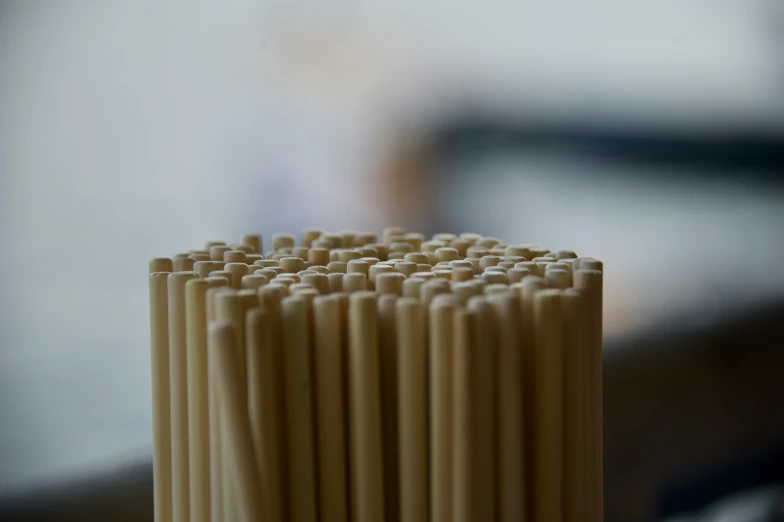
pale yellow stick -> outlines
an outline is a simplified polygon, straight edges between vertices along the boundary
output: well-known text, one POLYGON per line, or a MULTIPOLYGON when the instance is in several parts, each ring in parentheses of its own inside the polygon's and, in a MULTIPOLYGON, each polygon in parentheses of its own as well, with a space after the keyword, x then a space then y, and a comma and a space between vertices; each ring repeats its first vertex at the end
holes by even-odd
MULTIPOLYGON (((457 298, 451 295, 436 295, 429 307, 429 357, 430 465, 430 518, 431 522, 451 522, 453 518, 452 507, 452 451, 452 412, 453 318, 457 305, 457 298)), ((428 283, 422 287, 426 288, 432 283, 428 283)))
POLYGON ((314 351, 318 440, 320 522, 342 522, 348 520, 348 498, 346 468, 346 452, 345 413, 343 392, 344 378, 343 327, 340 320, 339 302, 329 296, 318 296, 313 303, 314 325, 314 351))
POLYGON ((311 370, 311 361, 308 307, 304 298, 300 296, 291 296, 283 299, 282 303, 285 387, 285 410, 287 439, 289 514, 290 520, 298 522, 315 522, 317 518, 315 443, 311 370))
POLYGON ((192 522, 210 522, 209 416, 208 411, 206 302, 206 295, 210 282, 203 279, 195 279, 187 282, 185 287, 186 309, 186 320, 188 422, 189 479, 190 491, 190 514, 192 522))
POLYGON ((271 407, 275 409, 273 417, 280 420, 274 424, 277 443, 275 445, 280 448, 279 452, 281 480, 279 484, 281 508, 284 520, 287 520, 288 500, 287 488, 288 484, 287 463, 287 449, 285 413, 285 401, 282 330, 282 300, 285 296, 284 287, 269 286, 261 288, 258 295, 260 306, 269 316, 270 341, 272 350, 269 354, 269 363, 270 370, 267 374, 269 381, 270 393, 277 397, 271 407))
POLYGON ((349 443, 351 520, 385 522, 384 492, 384 478, 382 448, 381 403, 377 314, 376 295, 370 292, 358 292, 350 295, 349 310, 349 346, 348 351, 349 403, 349 443))
MULTIPOLYGON (((466 309, 457 310, 454 317, 453 418, 453 471, 454 475, 453 488, 453 506, 454 520, 458 522, 473 522, 477 520, 488 520, 479 514, 479 478, 477 474, 479 470, 478 424, 477 377, 478 346, 475 341, 477 313, 466 309)), ((482 409, 492 405, 481 404, 482 409)))
POLYGON ((241 243, 246 244, 252 246, 256 254, 260 254, 263 252, 262 247, 262 236, 255 234, 244 234, 241 239, 241 243))
POLYGON ((343 280, 344 274, 340 273, 331 273, 327 275, 329 286, 329 293, 343 292, 343 280))
POLYGON ((468 298, 467 308, 476 314, 475 326, 476 366, 476 401, 479 406, 476 419, 477 429, 476 436, 477 468, 476 472, 477 502, 477 511, 476 520, 485 520, 496 521, 496 510, 497 470, 504 465, 500 462, 496 468, 497 452, 497 415, 498 408, 496 392, 497 372, 497 331, 492 307, 482 295, 468 298))
POLYGON ((174 522, 188 522, 190 518, 189 477, 187 373, 186 319, 185 287, 187 282, 198 277, 194 272, 177 272, 169 275, 168 280, 169 363, 172 454, 172 518, 174 522))
POLYGON ((497 393, 498 401, 498 444, 499 480, 498 487, 499 495, 498 514, 501 522, 522 520, 525 516, 524 430, 523 375, 523 362, 519 331, 519 302, 517 296, 509 293, 493 293, 487 296, 494 312, 494 323, 498 337, 497 393))
POLYGON ((564 318, 564 436, 563 468, 564 472, 564 520, 570 522, 584 522, 589 512, 588 494, 591 490, 589 480, 586 474, 586 461, 584 456, 588 447, 585 426, 585 407, 586 373, 588 360, 585 341, 585 327, 588 310, 585 305, 583 294, 579 290, 569 289, 562 294, 562 303, 564 318))
MULTIPOLYGON (((229 427, 224 413, 218 410, 219 426, 219 436, 218 434, 220 457, 220 479, 222 494, 223 518, 225 522, 233 522, 237 515, 236 511, 237 507, 236 488, 232 478, 235 472, 231 467, 232 463, 228 456, 229 448, 227 447, 229 440, 227 431, 229 427)), ((215 294, 215 316, 217 321, 233 325, 234 331, 233 337, 236 341, 237 345, 234 350, 239 363, 240 358, 244 359, 244 345, 241 351, 239 330, 242 329, 242 338, 244 343, 244 318, 242 310, 242 300, 237 292, 219 292, 215 294)), ((236 378, 241 382, 240 387, 244 387, 244 375, 241 371, 236 378)), ((240 400, 245 400, 244 394, 240 400)))
POLYGON ((171 449, 170 387, 169 376, 168 289, 167 272, 156 272, 149 275, 151 342, 151 354, 153 433, 153 466, 154 512, 155 522, 170 522, 172 518, 171 449))
MULTIPOLYGON (((383 294, 378 297, 378 321, 380 365, 382 413, 382 433, 384 464, 384 479, 386 516, 387 520, 394 521, 398 520, 400 515, 399 502, 398 410, 397 403, 398 390, 397 385, 397 356, 396 307, 397 295, 391 294, 383 294)), ((388 274, 403 278, 401 273, 388 274)))
POLYGON ((534 299, 535 344, 534 359, 534 386, 535 390, 533 419, 534 425, 534 495, 533 502, 534 520, 561 522, 563 511, 563 475, 562 471, 563 439, 563 316, 561 306, 561 291, 552 289, 538 291, 534 299))
POLYGON ((574 286, 585 293, 587 304, 588 321, 587 350, 589 354, 588 381, 589 434, 591 459, 589 464, 591 475, 589 481, 592 487, 592 505, 590 522, 598 522, 603 520, 603 470, 602 397, 602 340, 603 274, 600 270, 580 269, 573 273, 574 286))
POLYGON ((526 520, 534 520, 533 503, 534 494, 533 490, 534 480, 534 457, 535 451, 533 430, 535 422, 534 413, 535 388, 534 379, 535 368, 534 363, 535 341, 533 333, 534 329, 534 298, 537 292, 548 287, 546 280, 537 276, 528 276, 522 280, 518 294, 520 301, 520 325, 523 366, 522 376, 523 386, 524 420, 524 456, 525 478, 526 513, 526 520))
POLYGON ((367 278, 363 273, 358 273, 349 273, 345 274, 342 281, 343 291, 350 293, 359 292, 367 290, 368 283, 367 278))
POLYGON ((209 328, 209 350, 216 353, 212 359, 216 366, 210 370, 214 373, 217 386, 218 403, 223 421, 226 427, 222 435, 226 437, 225 445, 226 453, 222 456, 230 461, 231 483, 236 487, 232 492, 237 504, 237 513, 239 522, 256 522, 268 519, 263 500, 261 485, 255 463, 253 443, 242 391, 239 386, 240 369, 238 365, 236 328, 232 323, 220 321, 209 328))
POLYGON ((248 412, 262 497, 265 501, 270 522, 283 522, 282 468, 283 464, 283 456, 279 438, 278 424, 282 422, 281 411, 279 407, 280 395, 275 386, 276 382, 271 317, 271 313, 255 307, 246 314, 246 345, 248 388, 248 412))
POLYGON ((428 518, 427 403, 427 355, 425 341, 424 316, 422 307, 416 298, 402 298, 397 300, 398 380, 398 392, 400 476, 400 520, 408 522, 426 522, 428 518))
POLYGON ((151 274, 157 272, 173 272, 173 262, 171 258, 154 258, 149 261, 148 268, 148 273, 151 274))

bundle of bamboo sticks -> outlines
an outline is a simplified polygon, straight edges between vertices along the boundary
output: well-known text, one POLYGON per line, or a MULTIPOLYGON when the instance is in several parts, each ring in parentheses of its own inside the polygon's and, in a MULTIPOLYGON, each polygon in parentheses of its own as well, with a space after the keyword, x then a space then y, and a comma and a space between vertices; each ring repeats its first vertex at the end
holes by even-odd
POLYGON ((246 234, 237 245, 213 241, 198 250, 149 261, 152 370, 155 522, 347 521, 362 522, 474 521, 597 522, 602 519, 602 434, 601 430, 602 262, 567 251, 553 252, 534 244, 511 245, 476 234, 436 234, 432 239, 392 226, 377 234, 304 230, 299 247, 291 235, 274 235, 271 250, 262 255, 262 237, 246 234))

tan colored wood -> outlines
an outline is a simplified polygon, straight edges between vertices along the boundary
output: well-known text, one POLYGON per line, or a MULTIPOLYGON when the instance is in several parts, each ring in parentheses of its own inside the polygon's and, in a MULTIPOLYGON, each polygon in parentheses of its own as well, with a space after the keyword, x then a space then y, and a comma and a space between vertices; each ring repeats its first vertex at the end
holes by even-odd
POLYGON ((498 403, 498 462, 503 464, 499 467, 498 496, 498 515, 500 522, 522 520, 525 516, 525 441, 524 418, 523 357, 519 333, 520 329, 519 321, 520 310, 518 297, 508 292, 488 294, 488 301, 493 309, 493 323, 498 339, 496 392, 498 403))
POLYGON ((348 520, 348 498, 346 442, 345 424, 346 418, 343 392, 345 379, 344 370, 344 326, 340 320, 340 303, 330 296, 319 296, 313 301, 314 327, 314 358, 316 390, 317 432, 317 449, 319 464, 319 513, 321 522, 342 522, 348 520))
POLYGON ((360 272, 354 272, 345 274, 342 281, 343 291, 351 293, 365 291, 368 287, 368 281, 365 275, 360 272))
POLYGON ((564 369, 563 352, 563 317, 560 290, 546 289, 536 293, 533 306, 535 347, 534 352, 534 389, 533 414, 534 430, 533 496, 532 500, 534 519, 561 522, 563 518, 563 376, 564 369))
POLYGON ((349 389, 349 460, 351 496, 350 515, 352 520, 384 522, 385 518, 384 477, 382 450, 381 401, 376 294, 369 292, 358 292, 350 295, 349 302, 348 385, 349 389))
MULTIPOLYGON (((429 404, 430 426, 429 430, 430 444, 430 521, 435 522, 450 522, 453 518, 452 478, 453 472, 453 444, 452 405, 453 388, 452 384, 453 354, 453 320, 457 305, 456 298, 450 295, 435 296, 429 307, 429 404)), ((423 292, 433 283, 428 283, 423 286, 423 292)), ((423 298, 423 306, 428 306, 423 298)))
MULTIPOLYGON (((398 520, 400 516, 399 474, 398 415, 398 366, 396 318, 396 307, 397 295, 383 292, 378 298, 378 326, 380 361, 383 445, 385 498, 386 516, 387 520, 398 520)), ((386 274, 403 278, 402 274, 386 274)))
POLYGON ((398 401, 400 473, 400 520, 410 522, 427 522, 429 512, 427 438, 428 425, 427 404, 427 356, 423 309, 416 298, 400 298, 396 302, 398 355, 398 401))
POLYGON ((252 436, 248 419, 245 398, 239 385, 241 372, 238 362, 236 328, 231 322, 220 321, 209 328, 209 350, 215 353, 212 360, 216 365, 211 371, 215 373, 216 389, 218 397, 218 404, 225 427, 222 435, 227 438, 223 457, 229 461, 233 497, 236 502, 236 511, 239 522, 255 522, 268 519, 256 463, 252 436))
POLYGON ((589 482, 592 486, 590 522, 597 522, 603 520, 603 444, 602 421, 603 417, 602 408, 603 397, 602 386, 602 350, 603 336, 602 321, 603 299, 603 271, 581 268, 573 273, 574 287, 585 294, 588 309, 587 340, 587 350, 589 354, 589 363, 587 375, 588 383, 588 406, 590 457, 589 468, 590 478, 589 482))
POLYGON ((168 299, 169 353, 169 375, 170 393, 172 481, 172 521, 177 522, 188 522, 190 518, 188 428, 187 364, 185 286, 187 282, 198 277, 194 272, 176 272, 168 275, 168 299))
MULTIPOLYGON (((478 520, 489 520, 486 513, 480 513, 480 484, 478 474, 480 467, 478 411, 480 406, 477 394, 478 377, 477 368, 479 346, 476 342, 476 334, 477 312, 465 309, 455 311, 454 321, 453 414, 453 510, 454 520, 458 522, 472 522, 478 520)), ((492 405, 481 404, 482 409, 492 405)))
MULTIPOLYGON (((154 515, 155 522, 170 522, 172 517, 171 438, 169 348, 168 315, 168 272, 156 272, 149 275, 151 349, 153 452, 153 473, 154 515)), ((164 265, 166 263, 157 263, 156 267, 164 265)))
POLYGON ((474 340, 476 349, 476 399, 478 407, 476 415, 476 456, 477 460, 476 479, 477 496, 476 505, 476 520, 497 520, 497 494, 498 474, 502 463, 496 463, 497 455, 497 431, 498 402, 496 393, 498 348, 497 343, 497 332, 493 308, 484 296, 475 296, 468 299, 467 308, 475 314, 474 340))
POLYGON ((283 421, 281 406, 281 391, 278 387, 279 377, 275 375, 277 359, 277 347, 273 346, 273 327, 271 318, 274 314, 260 308, 255 308, 248 311, 246 319, 246 340, 248 391, 248 416, 252 434, 256 465, 259 476, 262 497, 267 505, 269 520, 283 522, 283 503, 285 499, 282 486, 283 478, 284 452, 278 427, 283 421))
POLYGON ((315 435, 313 412, 313 389, 308 304, 303 296, 291 296, 282 299, 283 353, 285 392, 285 410, 287 441, 288 483, 288 513, 291 521, 314 522, 318 519, 317 514, 315 435))
POLYGON ((563 327, 564 339, 563 345, 564 371, 564 447, 563 462, 564 478, 563 515, 565 521, 584 522, 590 511, 590 478, 587 474, 586 443, 586 397, 587 387, 586 370, 590 361, 585 338, 588 313, 584 296, 580 290, 568 289, 561 296, 564 319, 563 327))
POLYGON ((187 381, 188 437, 190 504, 190 521, 195 522, 210 522, 210 491, 209 418, 207 368, 207 338, 206 295, 211 283, 203 279, 188 280, 185 286, 186 319, 187 381))

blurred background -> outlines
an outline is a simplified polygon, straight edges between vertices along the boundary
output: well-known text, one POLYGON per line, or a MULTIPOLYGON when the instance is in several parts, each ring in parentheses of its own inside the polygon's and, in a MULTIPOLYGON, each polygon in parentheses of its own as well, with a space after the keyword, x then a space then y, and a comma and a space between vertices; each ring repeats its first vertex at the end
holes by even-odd
POLYGON ((189 2, 3 1, 0 5, 0 250, 6 275, 0 285, 0 502, 23 514, 31 491, 45 490, 74 509, 99 509, 94 491, 100 487, 107 506, 134 521, 149 517, 151 435, 146 260, 201 246, 205 240, 238 238, 243 233, 297 232, 302 227, 373 230, 394 223, 427 233, 471 231, 601 258, 605 263, 605 501, 607 521, 784 521, 784 270, 784 3, 780 0, 661 0, 631 5, 621 0, 480 3, 347 1, 336 3, 276 1, 189 2))

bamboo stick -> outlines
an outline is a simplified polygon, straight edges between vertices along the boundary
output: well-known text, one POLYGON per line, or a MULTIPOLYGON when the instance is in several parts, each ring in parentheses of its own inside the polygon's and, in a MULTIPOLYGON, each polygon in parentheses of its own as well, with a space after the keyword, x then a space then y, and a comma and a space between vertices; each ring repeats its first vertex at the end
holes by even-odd
POLYGON ((282 522, 284 509, 282 505, 283 451, 277 426, 283 422, 280 406, 280 390, 276 387, 278 380, 276 374, 276 358, 271 319, 273 314, 260 308, 253 308, 247 312, 246 323, 246 344, 248 395, 248 414, 254 446, 256 466, 258 471, 262 496, 266 501, 269 520, 273 522, 282 522))
POLYGON ((532 503, 535 520, 544 520, 556 522, 563 520, 563 478, 562 474, 563 430, 563 325, 561 306, 561 291, 552 289, 538 291, 534 298, 535 349, 534 354, 534 382, 535 394, 533 403, 534 441, 534 482, 532 503))
POLYGON ((348 493, 346 467, 346 444, 343 384, 345 378, 344 374, 343 325, 340 319, 339 301, 329 296, 321 296, 314 299, 313 305, 315 341, 314 352, 316 392, 317 430, 319 469, 319 512, 321 522, 340 522, 348 520, 348 493))
MULTIPOLYGON (((497 427, 498 403, 496 390, 497 374, 497 340, 493 309, 485 297, 481 296, 468 297, 467 308, 475 313, 475 345, 477 350, 476 359, 476 399, 478 406, 476 422, 477 483, 477 520, 488 520, 495 521, 497 517, 497 505, 496 501, 498 452, 497 451, 497 427)), ((499 461, 498 470, 502 466, 499 461)))
POLYGON ((350 515, 352 520, 384 522, 385 518, 384 479, 382 447, 380 380, 379 367, 378 330, 376 316, 376 295, 369 292, 356 292, 349 297, 349 347, 348 351, 349 401, 349 452, 351 499, 350 515))
POLYGON ((315 522, 317 518, 315 443, 311 370, 310 334, 308 306, 303 296, 290 296, 282 299, 283 339, 283 355, 285 382, 285 409, 287 440, 288 482, 288 512, 291 522, 315 522))
POLYGON ((498 488, 499 492, 498 513, 500 522, 524 520, 525 514, 525 494, 524 417, 523 360, 519 332, 518 320, 520 315, 518 297, 509 293, 492 293, 488 298, 494 313, 494 324, 498 337, 497 395, 498 399, 498 461, 504 465, 499 466, 499 477, 498 488))
POLYGON ((573 273, 574 286, 585 293, 588 309, 587 326, 588 330, 587 339, 590 362, 587 374, 588 383, 589 433, 588 437, 590 446, 590 482, 592 490, 591 522, 597 522, 603 520, 603 469, 602 400, 602 317, 603 297, 602 293, 603 275, 602 271, 580 268, 573 273))
POLYGON ((453 487, 453 506, 454 520, 458 522, 472 522, 476 520, 488 520, 479 514, 479 483, 477 474, 479 470, 478 435, 477 373, 478 349, 476 342, 476 327, 477 313, 466 309, 457 310, 454 317, 453 418, 453 467, 454 478, 453 487))
POLYGON ((584 369, 588 367, 589 359, 584 340, 587 309, 585 305, 584 295, 578 290, 568 288, 561 296, 564 319, 564 339, 563 343, 564 373, 564 424, 563 428, 564 438, 563 468, 564 472, 563 512, 565 521, 574 522, 583 522, 589 513, 590 480, 587 475, 587 459, 583 458, 586 447, 586 408, 585 393, 587 389, 584 369))
POLYGON ((169 275, 168 280, 169 359, 172 456, 172 522, 186 522, 190 520, 188 426, 187 364, 185 287, 187 282, 198 277, 194 272, 177 272, 169 275))
POLYGON ((427 441, 427 357, 423 309, 416 298, 402 298, 397 300, 398 382, 399 397, 398 401, 400 462, 400 519, 407 522, 427 522, 429 513, 427 441))
POLYGON ((237 504, 237 513, 239 522, 255 522, 268 519, 261 493, 261 485, 255 463, 253 442, 246 412, 245 399, 238 382, 241 372, 238 362, 236 328, 231 322, 221 321, 211 327, 209 333, 209 350, 216 353, 213 359, 215 367, 211 370, 215 373, 219 406, 226 428, 223 434, 227 438, 225 446, 227 450, 223 457, 229 460, 232 473, 230 482, 237 488, 232 492, 237 504))
MULTIPOLYGON (((153 463, 154 511, 155 522, 170 522, 172 518, 171 449, 170 385, 169 364, 168 301, 168 272, 156 272, 149 275, 151 342, 152 404, 153 416, 153 463)), ((157 263, 156 268, 166 264, 157 263)))
MULTIPOLYGON (((381 393, 384 469, 384 476, 386 517, 387 521, 398 521, 400 516, 399 503, 399 467, 398 422, 397 352, 396 307, 397 295, 385 293, 378 297, 378 323, 380 362, 381 393)), ((390 275, 403 277, 399 273, 390 275)))
MULTIPOLYGON (((450 295, 435 295, 429 307, 429 373, 430 447, 430 486, 431 490, 430 509, 430 521, 435 522, 449 522, 453 519, 452 488, 453 459, 452 432, 452 413, 453 319, 457 304, 456 298, 450 295)), ((427 283, 423 286, 423 290, 433 283, 427 283)))

